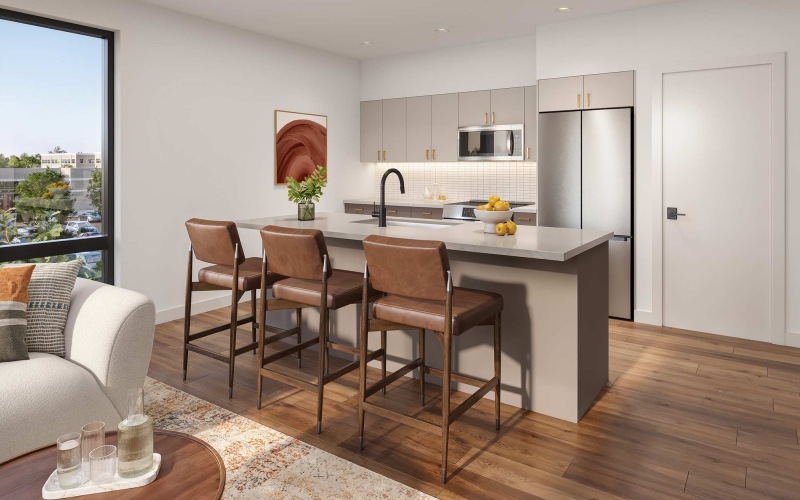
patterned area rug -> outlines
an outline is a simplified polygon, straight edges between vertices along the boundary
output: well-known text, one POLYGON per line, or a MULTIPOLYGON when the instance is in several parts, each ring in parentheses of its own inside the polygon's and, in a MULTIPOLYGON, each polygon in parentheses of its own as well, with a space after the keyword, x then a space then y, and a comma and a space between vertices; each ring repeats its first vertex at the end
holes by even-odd
POLYGON ((223 498, 298 498, 321 499, 381 498, 394 500, 433 498, 423 493, 265 426, 148 377, 145 387, 147 413, 153 418, 156 428, 187 433, 204 440, 216 449, 225 462, 227 479, 223 498))

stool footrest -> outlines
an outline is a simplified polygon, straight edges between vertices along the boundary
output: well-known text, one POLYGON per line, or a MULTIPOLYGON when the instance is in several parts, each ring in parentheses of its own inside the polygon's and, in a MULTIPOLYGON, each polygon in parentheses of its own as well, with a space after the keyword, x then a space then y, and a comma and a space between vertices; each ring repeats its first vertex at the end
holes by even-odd
POLYGON ((272 363, 297 352, 310 347, 319 343, 319 338, 313 338, 296 345, 283 349, 277 353, 268 356, 262 359, 262 367, 266 364, 272 363))
POLYGON ((393 411, 365 401, 362 404, 362 408, 366 411, 370 412, 391 420, 398 421, 413 428, 427 432, 437 434, 441 433, 441 426, 434 424, 397 412, 393 411))
POLYGON ((259 345, 258 344, 257 342, 253 342, 249 344, 238 348, 234 351, 235 355, 237 356, 246 352, 250 352, 259 345))
POLYGON ((376 393, 376 392, 393 383, 413 370, 423 365, 423 358, 417 358, 417 359, 394 372, 384 378, 375 384, 369 387, 365 391, 364 398, 366 398, 376 393))
MULTIPOLYGON (((456 382, 463 383, 475 387, 482 387, 487 381, 459 374, 451 373, 451 379, 456 382)), ((444 376, 442 370, 428 366, 424 366, 423 371, 428 374, 441 378, 444 376)))
POLYGON ((278 341, 295 335, 299 332, 299 328, 296 327, 291 329, 283 329, 276 327, 265 325, 265 330, 276 334, 264 339, 265 344, 273 343, 278 341))
POLYGON ((285 374, 263 367, 259 371, 259 376, 264 376, 291 386, 306 390, 312 392, 317 392, 317 384, 316 384, 302 380, 290 375, 285 374))
POLYGON ((332 349, 341 352, 343 352, 355 355, 360 355, 360 349, 358 348, 346 345, 331 341, 328 341, 328 345, 329 349, 332 349))
POLYGON ((227 364, 231 363, 229 357, 213 351, 191 344, 187 343, 186 346, 187 350, 221 361, 227 364))
POLYGON ((322 383, 324 385, 332 381, 337 379, 346 374, 360 367, 360 361, 356 360, 333 372, 323 377, 322 383))
POLYGON ((498 385, 499 381, 498 377, 494 377, 487 382, 449 413, 448 421, 450 425, 463 414, 467 410, 484 397, 487 393, 498 385))
MULTIPOLYGON (((189 335, 189 341, 196 340, 202 338, 221 332, 225 331, 229 331, 231 327, 229 322, 228 324, 221 325, 199 332, 189 335)), ((237 320, 236 325, 239 326, 255 321, 253 315, 237 320)))

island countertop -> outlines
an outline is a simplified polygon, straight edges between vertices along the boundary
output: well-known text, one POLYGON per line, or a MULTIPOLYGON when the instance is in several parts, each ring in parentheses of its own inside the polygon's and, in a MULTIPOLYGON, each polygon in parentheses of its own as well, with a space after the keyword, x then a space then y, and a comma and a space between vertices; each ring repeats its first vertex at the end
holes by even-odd
POLYGON ((530 226, 521 226, 514 236, 500 236, 483 232, 483 222, 438 221, 388 217, 389 221, 413 223, 410 227, 395 226, 384 228, 377 227, 377 219, 357 214, 331 213, 319 213, 314 221, 298 221, 295 215, 290 215, 258 218, 236 221, 238 227, 248 229, 259 229, 267 225, 275 225, 284 227, 320 229, 326 238, 353 240, 359 241, 372 234, 414 239, 443 241, 449 250, 476 253, 556 261, 566 261, 611 239, 613 235, 611 231, 530 226))

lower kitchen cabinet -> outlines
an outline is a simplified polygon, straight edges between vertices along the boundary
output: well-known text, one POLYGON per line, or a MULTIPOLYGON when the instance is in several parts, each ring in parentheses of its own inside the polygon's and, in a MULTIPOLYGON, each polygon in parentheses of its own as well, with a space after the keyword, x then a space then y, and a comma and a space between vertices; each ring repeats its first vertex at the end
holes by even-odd
MULTIPOLYGON (((345 203, 345 213, 352 214, 356 214, 371 215, 373 210, 373 206, 366 204, 357 204, 345 203)), ((395 206, 387 205, 386 208, 387 216, 394 217, 412 217, 412 207, 404 206, 395 206)), ((375 208, 377 211, 377 206, 375 208)))
POLYGON ((432 219, 442 219, 443 209, 441 208, 412 207, 411 207, 411 218, 432 219))
POLYGON ((533 226, 537 225, 536 217, 536 213, 515 213, 512 220, 518 225, 533 226))

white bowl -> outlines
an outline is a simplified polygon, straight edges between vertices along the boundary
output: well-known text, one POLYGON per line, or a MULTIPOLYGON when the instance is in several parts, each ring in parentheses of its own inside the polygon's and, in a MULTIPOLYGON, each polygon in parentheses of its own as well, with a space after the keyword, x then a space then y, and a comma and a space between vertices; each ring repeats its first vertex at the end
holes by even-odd
POLYGON ((476 218, 477 218, 484 223, 484 233, 495 233, 496 231, 495 227, 497 223, 505 222, 512 218, 512 210, 500 211, 494 211, 478 210, 474 210, 476 218))

